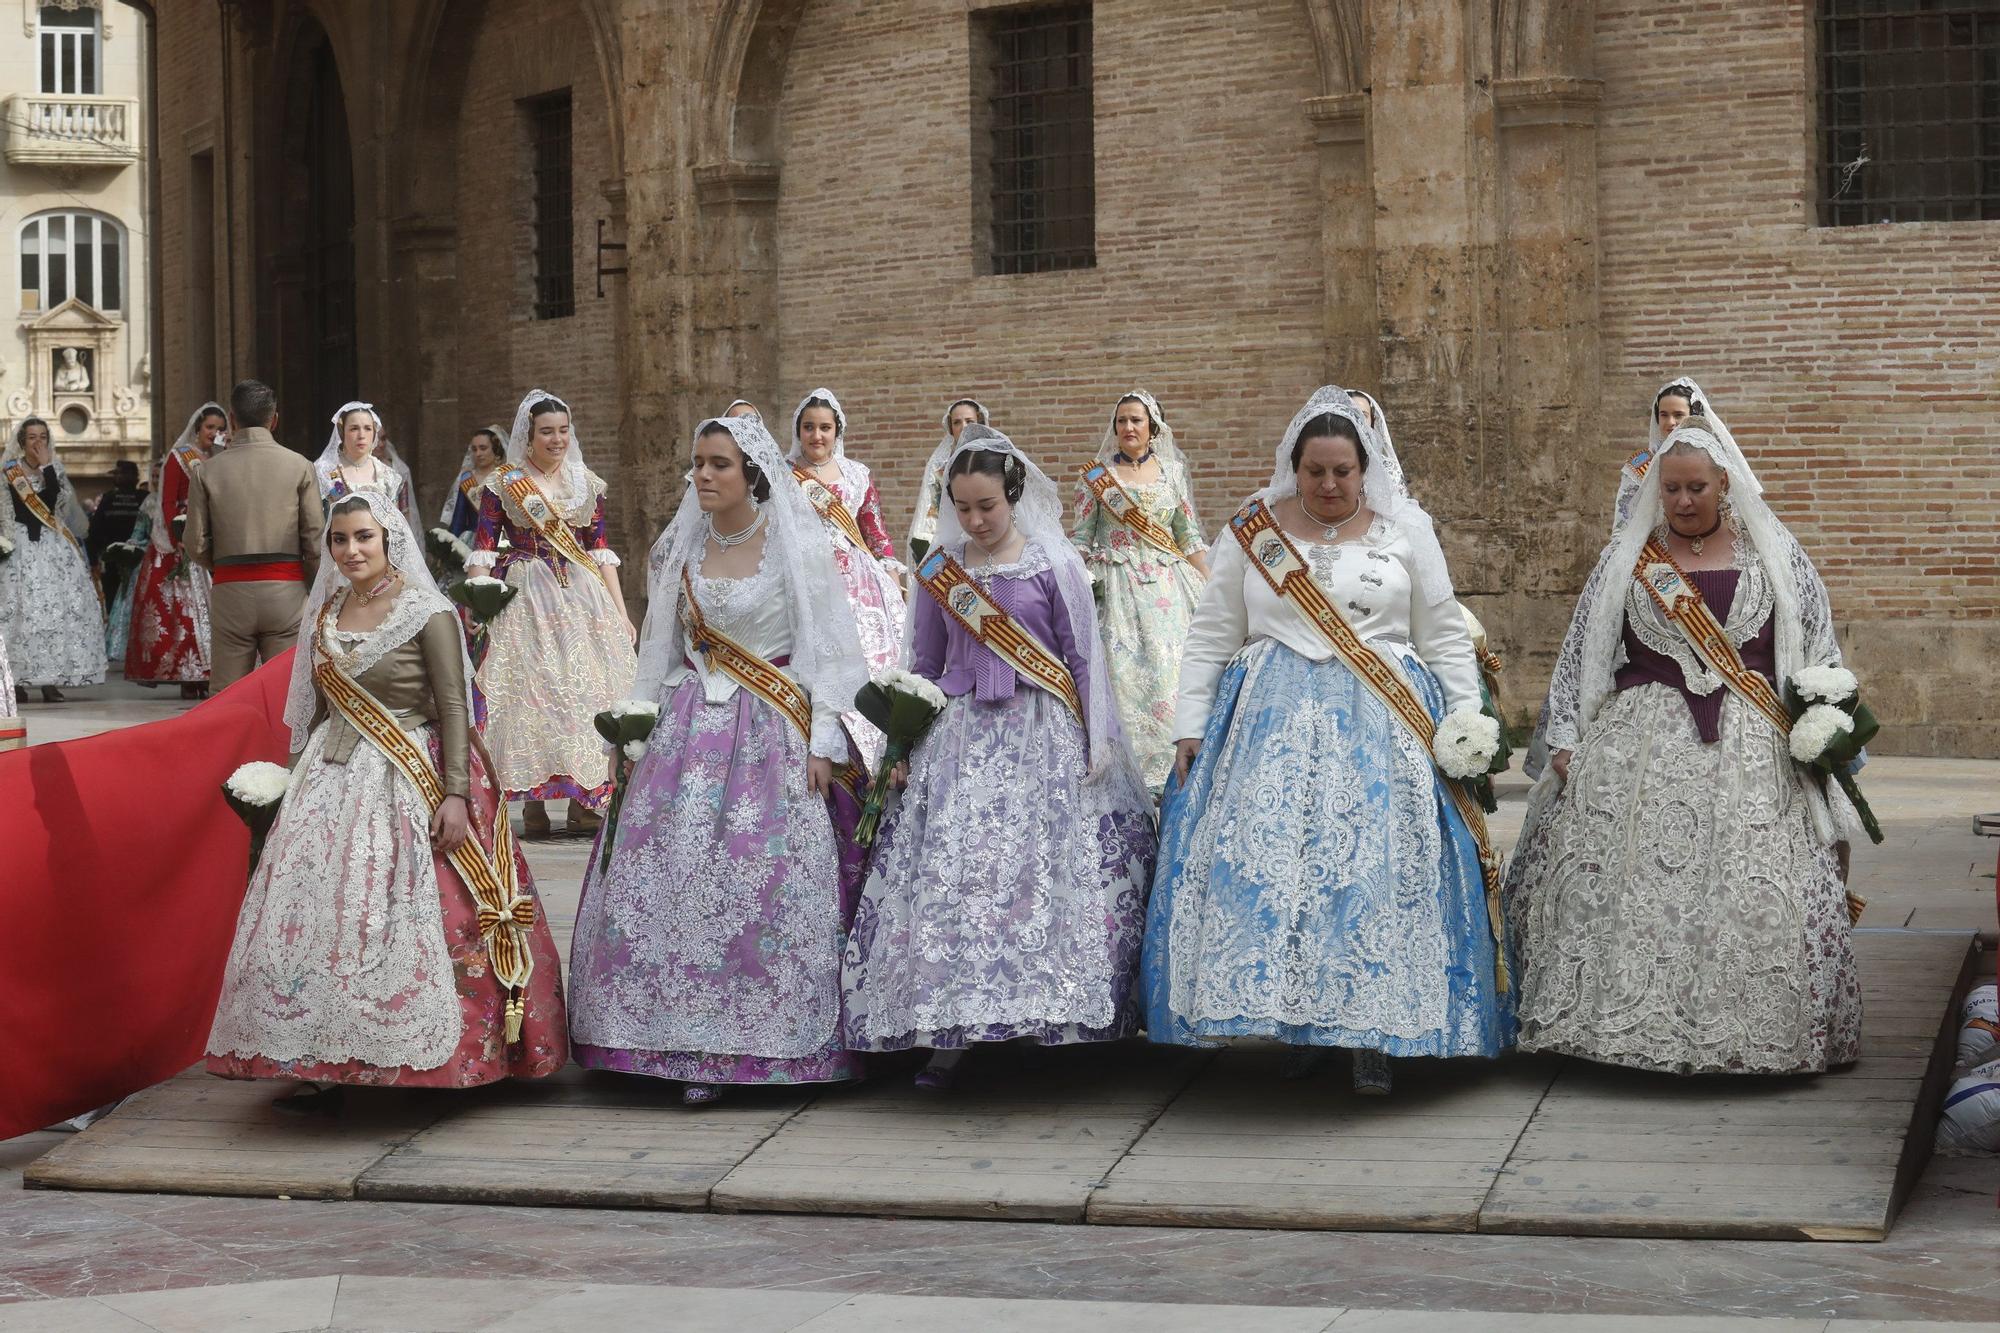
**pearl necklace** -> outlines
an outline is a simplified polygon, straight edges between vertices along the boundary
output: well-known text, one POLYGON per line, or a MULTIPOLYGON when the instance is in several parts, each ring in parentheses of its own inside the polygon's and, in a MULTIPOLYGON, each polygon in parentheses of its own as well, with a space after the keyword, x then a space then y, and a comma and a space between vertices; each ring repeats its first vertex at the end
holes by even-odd
POLYGON ((706 515, 708 535, 720 548, 727 550, 745 543, 755 535, 765 521, 765 512, 760 508, 747 526, 734 534, 723 534, 716 529, 713 515, 706 515))
POLYGON ((1358 497, 1354 507, 1347 516, 1330 525, 1316 514, 1302 496, 1299 497, 1301 512, 1308 520, 1321 527, 1323 540, 1328 543, 1337 543, 1340 539, 1340 528, 1357 517, 1363 501, 1358 497))

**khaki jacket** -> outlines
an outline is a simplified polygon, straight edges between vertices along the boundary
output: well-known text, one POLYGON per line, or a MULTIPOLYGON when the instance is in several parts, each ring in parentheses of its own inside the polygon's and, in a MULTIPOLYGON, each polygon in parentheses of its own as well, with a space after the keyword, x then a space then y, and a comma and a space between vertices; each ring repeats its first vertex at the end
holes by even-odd
POLYGON ((197 470, 190 479, 184 544, 191 558, 205 567, 299 558, 308 581, 317 574, 324 520, 317 479, 310 462, 275 441, 266 429, 244 427, 231 433, 229 445, 197 470))

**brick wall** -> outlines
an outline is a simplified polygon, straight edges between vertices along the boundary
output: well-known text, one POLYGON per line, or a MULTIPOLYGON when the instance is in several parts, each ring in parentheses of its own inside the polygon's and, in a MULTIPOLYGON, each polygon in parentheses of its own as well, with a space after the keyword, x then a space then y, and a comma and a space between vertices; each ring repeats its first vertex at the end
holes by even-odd
MULTIPOLYGON (((576 5, 542 0, 493 0, 477 32, 459 123, 458 285, 461 300, 458 330, 458 393, 466 432, 491 421, 508 430, 521 397, 531 388, 545 388, 570 402, 588 465, 617 488, 621 337, 612 300, 596 298, 596 220, 609 215, 603 187, 612 170, 611 136, 604 85, 587 27, 576 5), (546 321, 533 319, 532 208, 528 136, 518 101, 565 87, 571 89, 575 315, 546 321)), ((627 547, 650 540, 646 534, 622 541, 627 547)))
POLYGON ((1097 267, 1081 272, 975 277, 969 174, 968 14, 964 0, 917 0, 890 6, 858 0, 819 0, 808 8, 789 59, 781 118, 783 163, 778 209, 781 402, 761 404, 785 432, 799 397, 820 383, 840 394, 850 419, 850 448, 875 469, 892 533, 905 532, 918 478, 949 399, 969 394, 1069 492, 1078 469, 1097 447, 1117 396, 1136 384, 1158 396, 1196 473, 1200 516, 1211 531, 1247 492, 1267 480, 1270 454, 1292 413, 1324 375, 1315 147, 1300 103, 1317 81, 1309 34, 1297 0, 1161 5, 1145 0, 1098 0, 1094 24, 1097 267))
POLYGON ((1600 293, 1606 399, 1630 428, 1606 446, 1603 467, 1640 444, 1650 393, 1676 372, 1701 381, 1757 469, 1774 507, 1806 546, 1828 583, 1848 646, 1891 729, 1889 750, 1995 754, 2000 739, 1990 671, 2000 644, 2000 524, 2000 224, 1904 224, 1830 229, 1817 227, 1810 3, 1660 7, 1631 0, 1599 0, 1596 63, 1606 82, 1599 133, 1600 293))

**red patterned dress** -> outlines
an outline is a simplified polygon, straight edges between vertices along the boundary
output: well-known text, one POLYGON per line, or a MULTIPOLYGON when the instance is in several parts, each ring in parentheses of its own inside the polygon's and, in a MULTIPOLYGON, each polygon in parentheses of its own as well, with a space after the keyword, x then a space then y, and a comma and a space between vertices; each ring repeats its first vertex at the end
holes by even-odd
POLYGON ((207 455, 192 444, 182 444, 169 453, 162 466, 158 519, 154 523, 149 547, 134 576, 136 580, 124 670, 126 680, 150 683, 205 683, 210 676, 209 641, 210 575, 183 554, 172 520, 185 515, 191 470, 206 461, 207 455))

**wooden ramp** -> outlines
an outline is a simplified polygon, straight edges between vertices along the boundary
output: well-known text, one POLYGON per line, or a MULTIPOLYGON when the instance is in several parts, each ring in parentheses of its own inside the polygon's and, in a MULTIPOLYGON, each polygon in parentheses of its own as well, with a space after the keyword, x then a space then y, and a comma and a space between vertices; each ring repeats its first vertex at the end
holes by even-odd
POLYGON ((1866 1240, 1883 1238, 1926 1160, 1954 1043, 1953 1002, 1972 962, 1970 932, 1857 931, 1865 1006, 1864 1057, 1853 1069, 1813 1079, 1674 1079, 1545 1058, 1398 1063, 1392 1098, 1354 1098, 1344 1056, 1297 1082, 1279 1078, 1277 1053, 1246 1048, 1208 1054, 1128 1044, 1049 1051, 982 1050, 950 1095, 919 1095, 895 1066, 870 1085, 739 1091, 714 1108, 683 1109, 673 1085, 571 1069, 552 1081, 461 1092, 357 1090, 340 1120, 293 1118, 270 1110, 273 1085, 222 1082, 194 1070, 146 1092, 28 1168, 25 1183, 42 1188, 1041 1220, 1150 1225, 1866 1240))

